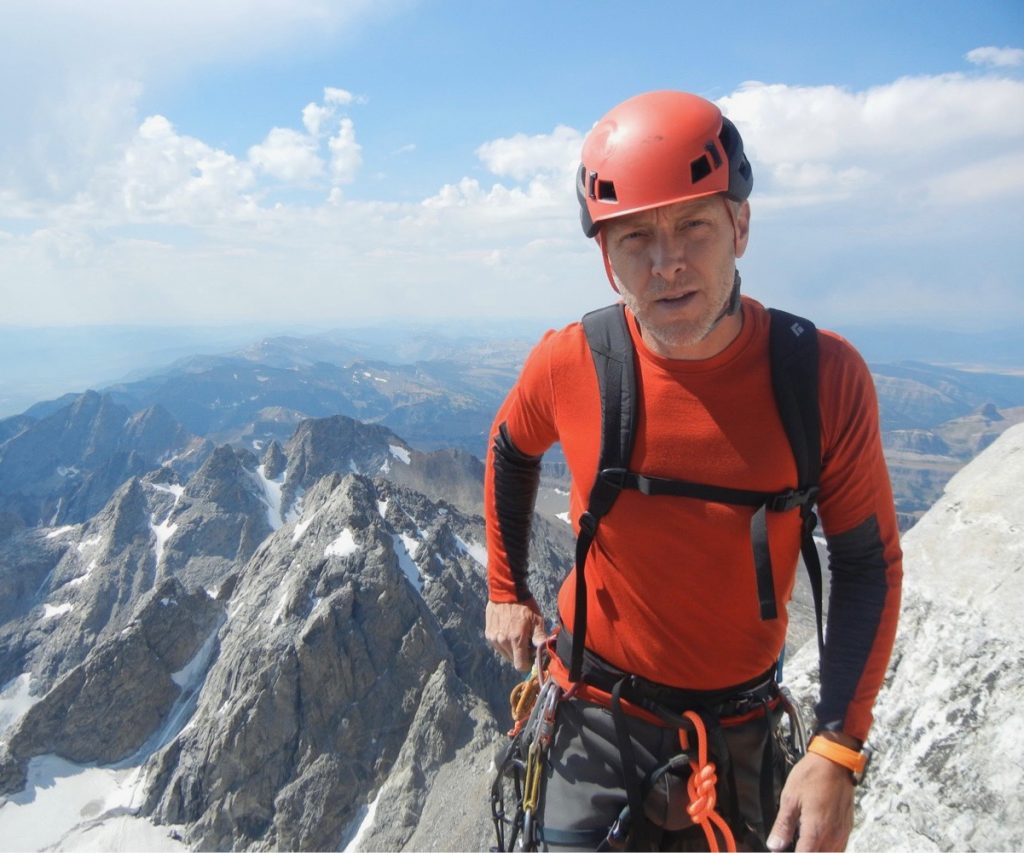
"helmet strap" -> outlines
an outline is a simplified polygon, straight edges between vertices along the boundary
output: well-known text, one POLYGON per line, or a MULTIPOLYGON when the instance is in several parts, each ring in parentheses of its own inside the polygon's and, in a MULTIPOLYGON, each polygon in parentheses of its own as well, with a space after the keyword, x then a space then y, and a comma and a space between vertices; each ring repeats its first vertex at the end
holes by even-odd
POLYGON ((609 256, 604 242, 602 233, 599 231, 595 238, 601 250, 603 263, 607 277, 612 288, 616 293, 620 292, 616 283, 609 256))
MULTIPOLYGON (((740 310, 741 302, 740 296, 741 282, 741 277, 737 269, 734 269, 734 283, 728 300, 722 311, 711 326, 712 331, 725 317, 736 314, 740 310)), ((739 234, 734 210, 727 197, 723 193, 722 198, 733 227, 734 237, 734 243, 738 251, 739 234)))
POLYGON ((708 334, 716 328, 722 320, 729 316, 736 314, 740 310, 741 302, 740 296, 741 282, 741 278, 738 270, 734 270, 734 283, 728 301, 709 329, 708 334))

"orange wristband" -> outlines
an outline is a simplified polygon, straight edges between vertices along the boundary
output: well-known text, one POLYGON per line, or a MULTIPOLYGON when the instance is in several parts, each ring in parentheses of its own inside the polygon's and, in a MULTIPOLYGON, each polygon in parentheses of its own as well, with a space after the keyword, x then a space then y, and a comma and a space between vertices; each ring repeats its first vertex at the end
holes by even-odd
POLYGON ((814 736, 807 748, 808 752, 815 753, 844 767, 852 772, 856 778, 863 775, 868 762, 868 755, 864 752, 855 750, 821 736, 814 736))

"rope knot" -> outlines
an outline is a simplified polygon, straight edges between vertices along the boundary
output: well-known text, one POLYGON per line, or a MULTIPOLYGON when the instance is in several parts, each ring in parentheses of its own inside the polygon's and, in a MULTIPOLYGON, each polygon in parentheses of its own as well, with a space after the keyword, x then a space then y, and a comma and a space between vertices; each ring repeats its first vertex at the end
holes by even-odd
POLYGON ((698 768, 694 769, 688 782, 688 791, 690 802, 686 809, 695 823, 702 823, 715 811, 717 796, 717 777, 715 765, 710 762, 698 768))

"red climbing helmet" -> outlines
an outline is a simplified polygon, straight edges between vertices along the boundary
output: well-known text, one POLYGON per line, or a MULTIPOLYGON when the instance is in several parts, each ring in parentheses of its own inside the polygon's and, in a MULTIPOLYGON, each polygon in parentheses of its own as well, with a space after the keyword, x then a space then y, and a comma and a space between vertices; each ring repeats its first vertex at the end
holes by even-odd
POLYGON ((752 174, 738 130, 714 104, 698 96, 678 91, 658 91, 637 95, 616 106, 598 122, 585 138, 576 182, 583 229, 588 238, 597 235, 601 221, 679 201, 721 193, 738 202, 747 199, 752 187, 752 174))

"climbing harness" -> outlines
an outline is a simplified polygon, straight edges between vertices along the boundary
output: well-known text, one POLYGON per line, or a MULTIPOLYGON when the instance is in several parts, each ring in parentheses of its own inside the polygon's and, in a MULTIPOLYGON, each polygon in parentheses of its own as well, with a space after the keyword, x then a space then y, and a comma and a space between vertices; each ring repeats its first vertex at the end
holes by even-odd
POLYGON ((758 786, 762 822, 769 825, 774 819, 778 786, 806 750, 806 736, 800 713, 789 691, 775 682, 773 671, 730 690, 702 693, 667 688, 607 667, 588 651, 584 679, 563 691, 569 671, 563 657, 573 641, 563 627, 538 653, 537 662, 529 676, 512 690, 511 704, 515 723, 509 732, 510 740, 499 761, 490 797, 498 850, 538 850, 545 833, 540 823, 545 765, 555 728, 558 704, 574 696, 610 709, 620 756, 627 802, 596 848, 607 851, 650 846, 651 824, 669 832, 700 825, 709 851, 736 850, 738 837, 750 844, 750 827, 744 825, 737 797, 730 742, 733 733, 753 724, 765 727, 758 786), (626 714, 659 726, 677 729, 681 751, 641 780, 626 723, 626 714), (661 819, 652 819, 650 812, 660 786, 685 790, 685 798, 666 797, 661 819))

